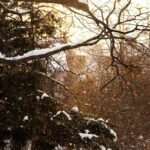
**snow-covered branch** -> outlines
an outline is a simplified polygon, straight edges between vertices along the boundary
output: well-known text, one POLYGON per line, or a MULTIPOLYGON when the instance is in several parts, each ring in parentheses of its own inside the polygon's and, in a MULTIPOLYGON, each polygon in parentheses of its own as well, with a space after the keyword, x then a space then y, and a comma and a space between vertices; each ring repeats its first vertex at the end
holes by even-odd
POLYGON ((31 10, 23 10, 17 11, 9 8, 0 1, 0 6, 6 11, 10 13, 15 14, 20 16, 21 15, 27 14, 31 12, 31 10))
POLYGON ((82 46, 87 46, 95 44, 95 43, 99 37, 99 35, 94 37, 93 37, 89 39, 88 40, 73 44, 61 44, 51 48, 47 48, 39 49, 32 50, 28 52, 23 54, 24 55, 20 55, 12 57, 8 57, 3 54, 0 51, 0 62, 7 63, 19 62, 28 61, 32 60, 45 58, 49 56, 51 56, 60 52, 63 51, 74 49, 82 46))

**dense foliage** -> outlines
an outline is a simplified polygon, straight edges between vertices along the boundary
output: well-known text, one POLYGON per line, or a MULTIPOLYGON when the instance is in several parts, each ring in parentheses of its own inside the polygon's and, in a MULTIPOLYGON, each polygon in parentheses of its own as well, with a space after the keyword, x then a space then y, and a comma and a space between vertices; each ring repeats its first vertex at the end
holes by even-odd
MULTIPOLYGON (((0 149, 10 149, 19 150, 23 148, 29 149, 31 143, 32 150, 44 150, 59 149, 60 146, 67 147, 71 149, 76 148, 86 148, 99 149, 104 146, 109 147, 116 139, 116 133, 110 128, 111 124, 101 119, 94 120, 90 118, 86 118, 83 114, 73 109, 67 112, 63 111, 63 107, 61 103, 53 97, 53 90, 54 86, 53 81, 46 81, 47 86, 42 84, 46 80, 38 75, 36 71, 39 70, 46 73, 46 69, 42 66, 42 62, 38 60, 19 64, 0 64, 0 141, 0 149), (43 91, 44 87, 45 86, 50 89, 48 95, 43 91)), ((0 13, 0 51, 7 56, 13 56, 20 55, 33 49, 45 47, 48 45, 53 45, 54 39, 60 41, 63 39, 57 36, 57 30, 61 24, 61 19, 58 20, 56 15, 51 12, 46 13, 40 9, 38 5, 34 5, 31 3, 19 3, 16 8, 19 14, 12 14, 11 11, 3 9, 0 13), (26 13, 21 16, 20 12, 26 13)), ((6 3, 4 4, 13 9, 16 6, 10 6, 6 3)))
POLYGON ((75 108, 67 112, 63 111, 63 108, 60 102, 54 99, 53 99, 45 93, 36 89, 35 84, 35 76, 32 74, 25 74, 19 73, 16 75, 10 75, 5 78, 5 86, 4 90, 7 91, 1 97, 0 120, 0 141, 1 149, 8 147, 10 147, 13 149, 20 149, 27 145, 27 141, 30 140, 32 141, 32 149, 53 149, 59 145, 70 148, 90 148, 99 149, 100 145, 104 145, 109 146, 116 137, 115 133, 113 131, 109 126, 113 127, 110 123, 100 119, 95 120, 91 118, 86 117, 79 112, 75 108), (89 133, 85 134, 87 129, 89 133), (79 135, 82 133, 83 137, 79 135))

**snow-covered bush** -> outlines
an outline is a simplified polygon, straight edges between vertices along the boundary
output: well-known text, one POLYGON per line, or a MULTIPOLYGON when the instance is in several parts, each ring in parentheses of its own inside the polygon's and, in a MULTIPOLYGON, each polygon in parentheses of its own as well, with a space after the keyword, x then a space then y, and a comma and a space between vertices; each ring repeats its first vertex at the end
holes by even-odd
POLYGON ((107 148, 111 146, 117 139, 116 133, 114 131, 111 127, 112 125, 108 122, 100 118, 97 119, 91 118, 80 113, 79 108, 76 106, 69 110, 63 110, 62 104, 44 92, 34 88, 35 82, 34 76, 22 74, 22 76, 18 75, 6 78, 5 82, 10 82, 11 78, 16 79, 12 81, 10 86, 7 86, 5 90, 8 91, 1 98, 4 105, 0 109, 0 148, 3 149, 9 146, 13 149, 20 149, 23 147, 27 147, 29 141, 31 141, 31 146, 33 150, 58 149, 74 149, 80 148, 89 149, 99 149, 103 147, 107 148))

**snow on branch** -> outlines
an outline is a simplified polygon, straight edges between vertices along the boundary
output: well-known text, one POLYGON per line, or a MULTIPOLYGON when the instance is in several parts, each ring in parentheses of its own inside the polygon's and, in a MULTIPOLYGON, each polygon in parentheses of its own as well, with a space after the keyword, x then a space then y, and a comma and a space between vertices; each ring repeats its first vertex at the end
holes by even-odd
POLYGON ((51 117, 51 120, 53 120, 53 119, 61 114, 63 114, 68 120, 72 120, 69 114, 65 111, 58 111, 55 115, 51 117))
POLYGON ((81 3, 85 3, 84 4, 88 5, 88 0, 77 0, 81 3))
POLYGON ((9 8, 1 2, 0 1, 0 6, 5 10, 10 13, 15 14, 20 16, 21 15, 27 14, 31 12, 31 10, 17 10, 17 11, 9 8))
POLYGON ((97 138, 99 137, 95 134, 89 134, 89 130, 85 130, 85 133, 79 133, 79 135, 81 138, 82 139, 86 138, 87 139, 97 138))
POLYGON ((20 55, 12 57, 8 57, 3 54, 0 51, 0 62, 7 63, 19 62, 28 61, 32 60, 45 58, 49 56, 51 56, 60 52, 63 51, 74 49, 82 46, 87 46, 95 44, 98 41, 95 39, 99 38, 99 34, 98 36, 93 37, 85 41, 73 44, 61 44, 51 48, 47 48, 39 49, 32 50, 28 52, 23 54, 24 55, 20 55))

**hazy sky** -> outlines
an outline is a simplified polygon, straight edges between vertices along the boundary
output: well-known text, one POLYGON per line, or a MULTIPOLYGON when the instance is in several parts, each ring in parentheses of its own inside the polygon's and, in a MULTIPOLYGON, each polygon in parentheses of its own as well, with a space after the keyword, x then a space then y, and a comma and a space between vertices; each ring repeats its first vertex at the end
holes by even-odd
MULTIPOLYGON (((75 22, 75 28, 73 27, 71 28, 71 32, 73 36, 72 35, 71 42, 72 40, 75 41, 80 41, 80 40, 88 38, 89 36, 93 36, 92 32, 90 33, 91 32, 84 28, 86 27, 83 26, 82 28, 80 24, 79 26, 80 23, 77 19, 75 22)), ((143 7, 141 6, 145 7, 149 6, 149 9, 150 7, 150 0, 132 0, 132 4, 136 6, 134 7, 141 7, 139 6, 143 7), (148 4, 149 2, 149 5, 148 4)), ((114 0, 89 0, 89 5, 92 9, 92 5, 90 5, 90 1, 93 1, 96 5, 98 1, 99 5, 100 4, 99 6, 102 6, 104 4, 105 6, 109 4, 111 7, 112 3, 110 3, 116 1, 114 0)), ((91 22, 90 20, 84 23, 86 24, 83 24, 89 27, 91 29, 92 29, 93 25, 89 22, 91 22), (92 27, 90 27, 91 25, 92 27)), ((121 5, 122 5, 126 4, 128 0, 122 0, 120 1, 121 5)), ((83 20, 82 22, 84 22, 83 20)))
POLYGON ((150 3, 149 1, 150 1, 150 0, 132 0, 133 1, 136 3, 143 4, 143 5, 147 5, 148 1, 150 3))
MULTIPOLYGON (((150 7, 150 0, 132 0, 132 3, 138 4, 146 6, 149 6, 150 7), (147 5, 148 3, 149 5, 147 5)), ((92 1, 96 3, 101 1, 103 3, 104 2, 115 1, 113 0, 90 0, 88 1, 92 1)), ((120 0, 120 2, 124 2, 124 3, 128 1, 126 0, 120 0)))

